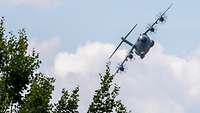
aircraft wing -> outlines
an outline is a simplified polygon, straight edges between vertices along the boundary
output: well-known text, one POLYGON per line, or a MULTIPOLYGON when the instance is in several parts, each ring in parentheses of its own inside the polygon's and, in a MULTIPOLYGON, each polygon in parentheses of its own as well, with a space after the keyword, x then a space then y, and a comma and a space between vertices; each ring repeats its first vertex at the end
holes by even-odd
MULTIPOLYGON (((124 41, 122 40, 114 51, 110 56, 109 59, 113 58, 112 57, 121 45, 124 41)), ((137 24, 126 34, 127 35, 123 38, 125 39, 130 35, 132 31, 136 28, 137 24)))
POLYGON ((163 17, 168 10, 174 5, 172 3, 161 15, 157 20, 156 18, 156 20, 150 27, 150 28, 145 31, 144 34, 147 34, 151 29, 152 28, 157 24, 158 24, 159 21, 161 17, 163 17))
MULTIPOLYGON (((120 65, 118 66, 124 66, 124 64, 128 59, 128 55, 127 55, 120 65)), ((115 76, 120 70, 120 68, 118 68, 114 74, 115 76)))
MULTIPOLYGON (((125 58, 120 65, 120 66, 124 66, 125 63, 128 59, 129 54, 132 53, 133 53, 134 45, 126 56, 125 58)), ((120 71, 119 67, 114 74, 115 75, 120 71)))

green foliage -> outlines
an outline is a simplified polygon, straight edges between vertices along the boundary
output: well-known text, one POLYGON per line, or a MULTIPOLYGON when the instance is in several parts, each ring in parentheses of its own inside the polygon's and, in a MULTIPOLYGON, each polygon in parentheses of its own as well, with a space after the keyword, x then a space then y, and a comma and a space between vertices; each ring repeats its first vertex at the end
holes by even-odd
POLYGON ((100 89, 96 90, 95 93, 94 98, 93 96, 93 101, 89 107, 88 112, 89 113, 109 113, 113 112, 114 108, 117 113, 127 113, 127 111, 123 104, 122 105, 121 100, 116 100, 116 98, 118 95, 119 90, 120 88, 115 84, 114 83, 114 88, 111 86, 113 86, 112 82, 113 82, 114 75, 111 74, 110 71, 109 65, 107 65, 107 68, 104 76, 100 75, 101 82, 100 85, 100 89))
MULTIPOLYGON (((5 112, 14 113, 12 112, 22 113, 78 113, 79 91, 79 87, 76 87, 71 93, 64 89, 62 91, 62 95, 60 99, 57 104, 51 104, 50 101, 52 98, 52 93, 54 89, 54 82, 55 82, 54 78, 48 77, 41 73, 36 74, 36 72, 39 67, 41 62, 39 59, 39 55, 34 50, 31 55, 27 53, 28 46, 28 42, 26 33, 24 29, 23 29, 18 32, 18 36, 13 35, 11 32, 6 36, 5 34, 4 19, 3 17, 0 21, 0 113, 7 113, 5 112)), ((112 84, 114 76, 110 74, 109 64, 107 67, 106 72, 104 76, 100 76, 101 81, 100 84, 100 89, 96 90, 93 98, 93 101, 89 107, 88 113, 110 113, 114 111, 118 113, 127 113, 126 107, 121 103, 121 100, 117 100, 118 93, 120 88, 116 84, 112 84)))
POLYGON ((121 100, 117 100, 116 102, 115 100, 115 111, 118 113, 131 113, 131 111, 127 111, 126 107, 121 103, 121 100))
POLYGON ((78 108, 79 94, 78 95, 79 91, 79 87, 77 87, 72 91, 71 95, 67 90, 63 89, 62 91, 62 95, 60 99, 56 105, 55 103, 56 108, 54 112, 55 113, 79 113, 77 110, 78 108))
MULTIPOLYGON (((0 72, 1 72, 3 67, 4 67, 4 63, 5 59, 4 60, 5 55, 5 51, 4 53, 5 49, 4 51, 5 45, 5 41, 4 37, 3 39, 5 30, 4 25, 4 19, 3 17, 0 21, 0 72)), ((1 73, 0 74, 1 76, 1 73)))
POLYGON ((18 37, 17 37, 11 33, 9 33, 9 35, 4 38, 4 34, 5 30, 3 26, 4 20, 3 22, 3 18, 1 21, 0 28, 0 65, 0 77, 5 80, 5 85, 6 91, 8 94, 10 99, 11 97, 12 99, 12 103, 17 103, 18 101, 19 105, 22 101, 22 95, 23 91, 27 89, 27 87, 30 83, 30 82, 34 75, 34 71, 39 68, 40 60, 38 60, 38 54, 35 53, 35 51, 33 51, 32 55, 27 55, 28 42, 27 41, 27 36, 24 29, 21 30, 17 33, 19 34, 18 37))
POLYGON ((0 113, 6 113, 6 112, 9 107, 11 99, 8 97, 8 93, 6 93, 4 81, 1 79, 0 80, 0 113))
POLYGON ((55 80, 52 78, 46 77, 42 74, 40 73, 41 74, 37 74, 36 78, 33 81, 31 85, 30 93, 26 95, 24 102, 21 106, 19 110, 19 113, 50 113, 52 106, 49 104, 50 102, 52 91, 54 90, 54 86, 53 84, 55 80))

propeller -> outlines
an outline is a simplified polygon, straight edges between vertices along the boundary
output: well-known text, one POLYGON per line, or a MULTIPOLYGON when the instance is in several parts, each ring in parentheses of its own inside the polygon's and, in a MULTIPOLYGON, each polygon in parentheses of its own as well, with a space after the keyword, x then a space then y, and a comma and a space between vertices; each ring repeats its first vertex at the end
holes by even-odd
POLYGON ((134 54, 134 53, 131 49, 129 53, 128 52, 128 57, 130 60, 135 59, 134 54))
POLYGON ((116 74, 120 72, 124 72, 126 69, 125 65, 119 64, 118 63, 117 70, 115 73, 116 74))
POLYGON ((158 31, 156 27, 157 26, 151 26, 153 25, 149 24, 147 25, 147 29, 149 29, 150 33, 154 33, 158 31))
POLYGON ((166 15, 162 15, 161 12, 158 16, 158 22, 161 23, 166 23, 167 19, 167 16, 166 15))

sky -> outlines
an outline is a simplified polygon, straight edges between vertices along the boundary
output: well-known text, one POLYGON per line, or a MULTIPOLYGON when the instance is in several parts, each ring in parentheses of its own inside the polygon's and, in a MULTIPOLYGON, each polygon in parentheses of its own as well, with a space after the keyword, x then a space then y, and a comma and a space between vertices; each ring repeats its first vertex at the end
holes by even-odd
MULTIPOLYGON (((150 36, 156 43, 144 60, 137 58, 126 65, 127 69, 125 73, 122 73, 115 77, 115 81, 121 88, 119 97, 125 104, 127 108, 137 113, 200 113, 200 79, 198 66, 200 68, 200 41, 199 22, 200 18, 199 7, 200 2, 196 0, 185 1, 181 0, 167 0, 163 1, 157 0, 103 0, 99 1, 95 0, 22 0, 0 0, 0 16, 4 16, 6 20, 6 25, 7 31, 11 31, 15 33, 22 28, 26 29, 30 44, 29 49, 35 48, 40 52, 40 56, 43 62, 40 70, 56 78, 54 98, 58 99, 62 88, 71 89, 78 85, 80 86, 80 105, 79 109, 81 113, 86 112, 87 107, 91 101, 92 94, 94 93, 94 89, 98 88, 99 79, 98 74, 104 72, 107 59, 110 54, 120 41, 120 37, 124 36, 136 23, 138 26, 128 39, 134 42, 137 38, 145 29, 147 24, 151 24, 159 13, 163 11, 172 3, 175 5, 166 14, 168 18, 166 23, 158 26, 158 32, 150 36)), ((111 66, 112 71, 116 70, 116 66, 124 57, 128 48, 124 45, 113 58, 111 66)))

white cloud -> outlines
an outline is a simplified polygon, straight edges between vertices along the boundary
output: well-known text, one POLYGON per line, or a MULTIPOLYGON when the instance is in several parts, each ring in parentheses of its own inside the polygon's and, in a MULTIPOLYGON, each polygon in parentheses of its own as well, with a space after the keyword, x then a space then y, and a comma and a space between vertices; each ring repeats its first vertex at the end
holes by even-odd
MULTIPOLYGON (((200 113, 199 105, 200 107, 200 69, 199 71, 200 64, 200 60, 197 54, 190 55, 186 58, 182 58, 172 55, 165 53, 165 50, 157 43, 151 50, 144 60, 141 60, 137 57, 135 61, 128 62, 126 66, 128 69, 125 73, 119 74, 115 77, 115 81, 121 86, 120 97, 127 106, 127 107, 135 112, 140 113, 200 113)), ((54 64, 54 68, 57 75, 57 87, 65 87, 70 88, 77 84, 80 85, 80 93, 81 98, 80 103, 80 111, 84 113, 88 106, 95 88, 97 88, 99 80, 98 73, 103 72, 108 57, 115 47, 111 44, 95 43, 88 43, 84 46, 79 48, 75 53, 61 52, 55 57, 54 64)), ((123 58, 126 52, 125 50, 119 50, 119 54, 115 55, 112 60, 112 69, 114 69, 117 61, 121 61, 123 58)))
POLYGON ((29 45, 28 52, 29 54, 32 53, 33 48, 35 49, 37 53, 39 53, 40 58, 42 61, 41 67, 40 70, 45 73, 48 74, 52 75, 54 71, 53 70, 53 61, 55 56, 59 50, 60 46, 60 38, 57 36, 54 37, 49 39, 50 40, 41 39, 37 39, 33 38, 33 39, 29 41, 29 45))
MULTIPOLYGON (((77 52, 73 54, 65 52, 62 52, 57 55, 55 59, 55 69, 58 75, 64 76, 68 74, 67 73, 82 73, 97 72, 101 72, 99 71, 104 69, 103 68, 107 59, 108 59, 108 54, 111 53, 114 48, 115 47, 109 44, 93 43, 87 43, 84 47, 80 47, 77 51, 77 52)), ((120 53, 123 54, 124 50, 120 53)))
POLYGON ((56 51, 56 49, 58 49, 60 42, 60 38, 56 36, 55 37, 48 39, 50 40, 38 39, 34 39, 30 40, 29 49, 30 52, 33 48, 37 50, 35 51, 39 51, 41 54, 48 55, 56 51))
POLYGON ((36 7, 41 8, 53 7, 59 5, 62 0, 5 0, 7 1, 3 0, 0 0, 2 3, 9 5, 13 5, 17 6, 22 5, 27 5, 36 7))

